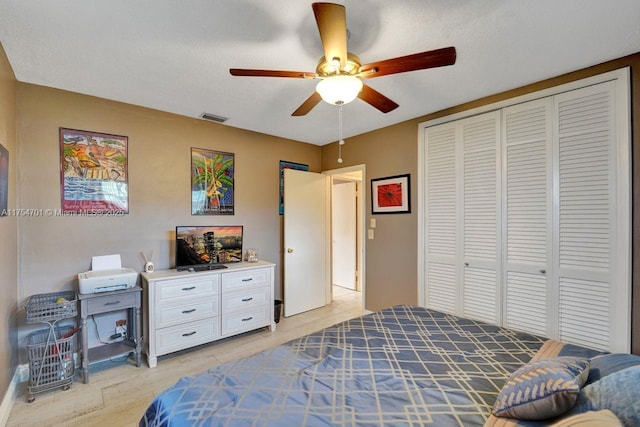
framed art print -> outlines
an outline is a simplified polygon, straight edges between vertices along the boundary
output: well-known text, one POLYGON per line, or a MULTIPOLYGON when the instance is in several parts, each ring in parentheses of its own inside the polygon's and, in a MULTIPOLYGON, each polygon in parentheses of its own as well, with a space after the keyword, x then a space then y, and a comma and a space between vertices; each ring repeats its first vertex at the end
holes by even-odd
POLYGON ((62 212, 74 214, 128 214, 128 138, 124 136, 107 134, 88 131, 59 128, 60 150, 61 194, 62 212))
POLYGON ((8 198, 8 179, 9 157, 9 153, 7 149, 0 143, 0 216, 7 216, 8 198))
POLYGON ((383 214, 410 213, 410 173, 404 175, 400 175, 382 178, 372 179, 371 185, 372 214, 383 214))
POLYGON ((191 215, 234 215, 234 154, 196 148, 191 148, 191 215))
POLYGON ((281 160, 279 170, 279 214, 282 215, 284 214, 284 169, 292 169, 304 171, 309 171, 309 165, 281 160))

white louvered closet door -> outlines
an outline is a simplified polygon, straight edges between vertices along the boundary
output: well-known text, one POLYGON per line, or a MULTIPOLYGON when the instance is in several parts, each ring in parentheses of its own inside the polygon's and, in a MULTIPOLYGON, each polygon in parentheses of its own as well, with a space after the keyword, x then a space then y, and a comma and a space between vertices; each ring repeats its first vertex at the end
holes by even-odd
POLYGON ((498 291, 499 287, 499 217, 500 181, 498 176, 499 164, 499 112, 493 112, 425 129, 426 148, 425 153, 427 199, 425 237, 426 263, 426 307, 471 318, 495 323, 499 321, 498 291))
POLYGON ((503 152, 506 168, 503 172, 505 192, 503 211, 504 222, 503 239, 505 243, 504 260, 505 272, 503 296, 505 302, 504 325, 517 330, 547 336, 556 304, 549 290, 552 249, 551 245, 552 187, 551 145, 552 141, 552 102, 551 97, 504 108, 502 118, 503 152))
POLYGON ((428 307, 571 343, 612 352, 630 352, 631 316, 631 194, 630 95, 629 69, 612 72, 536 94, 500 107, 499 111, 471 116, 442 124, 424 124, 424 202, 422 210, 424 249, 422 298, 428 307))
POLYGON ((500 237, 500 203, 501 189, 499 173, 500 167, 499 145, 500 137, 500 113, 497 111, 484 114, 460 121, 462 153, 462 222, 461 226, 463 267, 462 273, 463 283, 462 316, 498 324, 500 320, 499 290, 500 286, 500 252, 499 247, 500 237))
POLYGON ((426 307, 449 313, 455 313, 458 290, 457 281, 457 267, 458 261, 457 238, 456 165, 456 124, 446 124, 425 129, 425 154, 426 202, 427 208, 425 218, 425 287, 426 307))
POLYGON ((555 130, 556 144, 555 158, 558 164, 557 179, 558 209, 555 213, 554 268, 558 285, 558 339, 600 349, 626 351, 620 344, 625 342, 624 331, 619 331, 615 319, 619 316, 625 317, 629 315, 625 308, 629 303, 619 296, 625 291, 617 279, 616 256, 617 237, 621 224, 616 223, 616 157, 618 144, 616 135, 614 83, 608 82, 554 96, 557 119, 555 130))

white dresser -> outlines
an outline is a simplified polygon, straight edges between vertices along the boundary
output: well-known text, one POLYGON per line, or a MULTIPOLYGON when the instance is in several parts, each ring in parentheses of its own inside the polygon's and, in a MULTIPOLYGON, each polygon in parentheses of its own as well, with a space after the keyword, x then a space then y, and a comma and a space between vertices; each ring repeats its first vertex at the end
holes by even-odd
POLYGON ((144 345, 149 367, 155 367, 159 356, 259 328, 268 326, 275 332, 274 311, 274 272, 275 264, 263 261, 255 263, 228 264, 228 268, 219 270, 195 272, 168 270, 142 274, 143 295, 143 327, 144 345))

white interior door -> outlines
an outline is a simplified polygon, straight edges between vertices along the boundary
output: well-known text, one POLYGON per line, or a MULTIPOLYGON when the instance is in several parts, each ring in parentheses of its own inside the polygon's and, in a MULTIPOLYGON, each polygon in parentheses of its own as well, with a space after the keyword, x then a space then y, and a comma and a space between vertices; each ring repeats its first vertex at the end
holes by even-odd
POLYGON ((356 255, 357 251, 356 244, 356 182, 343 182, 332 185, 332 215, 331 219, 332 223, 332 284, 353 290, 356 290, 356 255))
POLYGON ((290 316, 326 305, 329 287, 328 258, 330 245, 328 198, 329 179, 326 175, 290 169, 284 169, 284 317, 290 316))

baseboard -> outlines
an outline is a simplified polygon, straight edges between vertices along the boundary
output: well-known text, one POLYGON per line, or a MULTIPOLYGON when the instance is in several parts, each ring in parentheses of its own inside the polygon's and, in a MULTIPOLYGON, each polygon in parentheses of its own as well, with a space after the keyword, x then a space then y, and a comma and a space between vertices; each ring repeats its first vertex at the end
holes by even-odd
POLYGON ((28 364, 18 366, 11 381, 0 405, 0 426, 4 427, 6 426, 12 409, 17 397, 20 383, 26 381, 28 378, 28 364))

